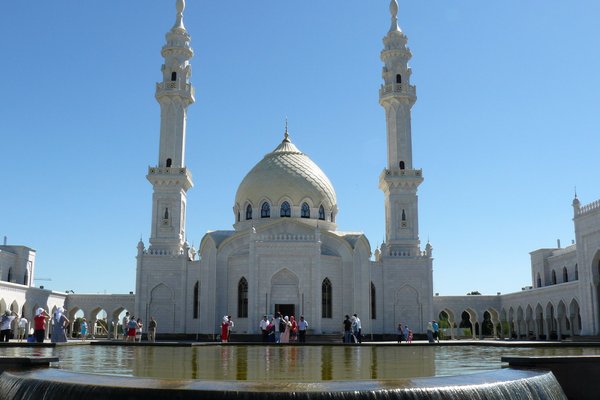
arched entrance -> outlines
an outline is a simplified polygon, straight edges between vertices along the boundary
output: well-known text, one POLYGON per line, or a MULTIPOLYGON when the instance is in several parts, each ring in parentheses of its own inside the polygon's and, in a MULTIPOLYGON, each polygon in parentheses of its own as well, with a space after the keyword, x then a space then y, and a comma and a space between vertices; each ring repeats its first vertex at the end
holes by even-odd
POLYGON ((296 275, 286 268, 284 268, 272 276, 271 281, 271 309, 275 312, 279 312, 284 316, 289 316, 296 315, 300 312, 299 295, 299 280, 296 275))

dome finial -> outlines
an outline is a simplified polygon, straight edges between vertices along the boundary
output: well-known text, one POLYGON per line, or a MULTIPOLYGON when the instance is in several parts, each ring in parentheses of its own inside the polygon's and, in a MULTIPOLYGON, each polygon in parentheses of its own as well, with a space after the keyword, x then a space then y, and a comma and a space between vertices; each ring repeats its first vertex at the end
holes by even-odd
POLYGON ((177 0, 176 3, 176 11, 177 9, 176 21, 173 27, 174 28, 178 28, 185 29, 183 22, 183 12, 185 8, 185 0, 177 0))
POLYGON ((397 0, 392 0, 390 1, 390 5, 391 21, 390 32, 395 31, 400 31, 398 24, 397 16, 398 12, 398 5, 397 0))
POLYGON ((284 142, 290 142, 288 130, 288 119, 286 115, 285 122, 285 127, 284 138, 284 142))

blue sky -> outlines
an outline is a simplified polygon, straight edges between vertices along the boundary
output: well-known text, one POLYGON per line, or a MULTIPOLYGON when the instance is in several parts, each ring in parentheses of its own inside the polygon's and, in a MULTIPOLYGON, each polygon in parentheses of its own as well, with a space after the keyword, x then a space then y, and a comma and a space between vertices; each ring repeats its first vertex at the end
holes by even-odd
MULTIPOLYGON (((448 296, 478 290, 485 294, 516 291, 531 283, 528 253, 538 248, 555 246, 558 237, 565 246, 574 240, 571 203, 575 185, 583 205, 600 198, 598 183, 598 123, 600 2, 593 0, 428 1, 400 1, 399 20, 413 54, 411 65, 418 98, 412 114, 414 166, 422 168, 425 179, 419 190, 420 232, 423 247, 429 238, 434 248, 434 291, 448 296)), ((37 250, 36 277, 53 279, 35 283, 59 291, 126 293, 135 288, 135 247, 141 235, 146 242, 150 231, 151 186, 145 179, 147 167, 158 162, 159 107, 154 98, 154 86, 161 78, 161 46, 175 18, 174 0, 37 1, 0 1, 1 64, 0 129, 2 147, 0 235, 6 235, 10 244, 27 245, 37 250)), ((378 89, 381 82, 381 40, 389 28, 388 1, 210 1, 188 0, 184 18, 195 52, 192 81, 196 89, 196 102, 188 112, 187 165, 193 173, 195 187, 188 192, 188 240, 197 246, 206 231, 232 228, 235 191, 246 173, 281 141, 286 115, 293 142, 322 168, 335 186, 340 212, 337 219, 339 230, 366 232, 374 251, 384 237, 383 194, 378 188, 378 176, 386 164, 384 111, 378 103, 378 89)))

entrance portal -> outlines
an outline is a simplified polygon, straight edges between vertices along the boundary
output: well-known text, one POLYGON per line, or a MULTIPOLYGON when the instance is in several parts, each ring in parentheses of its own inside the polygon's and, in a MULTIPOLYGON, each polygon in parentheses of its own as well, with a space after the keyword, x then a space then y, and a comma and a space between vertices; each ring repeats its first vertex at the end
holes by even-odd
POLYGON ((276 304, 275 307, 275 312, 277 312, 281 313, 282 317, 295 315, 295 305, 293 304, 276 304))

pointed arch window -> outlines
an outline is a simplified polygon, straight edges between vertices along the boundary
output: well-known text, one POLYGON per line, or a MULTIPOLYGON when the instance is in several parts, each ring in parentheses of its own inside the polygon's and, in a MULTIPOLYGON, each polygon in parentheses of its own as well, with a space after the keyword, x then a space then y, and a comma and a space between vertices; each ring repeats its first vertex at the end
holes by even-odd
POLYGON ((241 218, 240 212, 238 209, 237 216, 237 221, 240 222, 241 218))
POLYGON ((371 319, 376 319, 377 315, 376 310, 376 290, 375 286, 372 281, 371 284, 370 302, 371 310, 371 319))
POLYGON ((280 213, 280 217, 291 217, 291 209, 290 205, 286 200, 281 206, 280 213))
POLYGON ((563 267, 563 282, 568 282, 568 272, 566 267, 563 267))
POLYGON ((171 74, 171 81, 173 81, 173 82, 177 80, 177 72, 173 71, 171 74))
POLYGON ((249 203, 246 208, 246 220, 252 220, 252 207, 249 203))
POLYGON ((270 218, 270 207, 269 203, 265 202, 264 202, 261 207, 261 218, 270 218))
POLYGON ((242 277, 239 282, 238 287, 238 318, 248 318, 248 283, 246 279, 242 277))
POLYGON ((310 209, 309 205, 305 202, 302 204, 301 211, 301 218, 310 218, 310 209))
POLYGON ((402 83, 402 79, 401 74, 396 74, 396 82, 397 84, 401 84, 402 83))
POLYGON ((321 220, 325 220, 325 211, 323 206, 321 205, 319 208, 319 215, 318 219, 321 220))
POLYGON ((166 167, 168 168, 172 166, 172 159, 170 158, 169 157, 166 161, 166 167))
POLYGON ((404 161, 400 161, 399 164, 399 168, 402 170, 406 169, 405 168, 405 163, 404 161))
POLYGON ((23 285, 29 286, 29 270, 26 270, 25 273, 23 283, 23 285))
POLYGON ((332 318, 332 285, 329 279, 325 278, 322 283, 322 318, 332 318))
POLYGON ((194 300, 193 307, 193 317, 194 319, 198 319, 199 315, 199 282, 197 281, 194 286, 193 297, 193 302, 194 300))
POLYGON ((335 222, 335 214, 332 210, 331 215, 331 222, 335 222))
POLYGON ((9 268, 8 272, 7 281, 10 282, 11 282, 12 278, 12 268, 9 268))
POLYGON ((553 285, 557 283, 556 272, 554 269, 552 272, 552 283, 553 285))
POLYGON ((537 286, 538 288, 543 286, 542 285, 540 274, 538 272, 537 279, 537 286))
POLYGON ((574 278, 575 280, 579 280, 578 273, 578 266, 579 265, 575 264, 575 274, 574 278))

